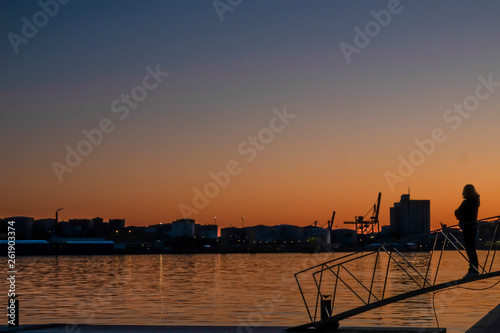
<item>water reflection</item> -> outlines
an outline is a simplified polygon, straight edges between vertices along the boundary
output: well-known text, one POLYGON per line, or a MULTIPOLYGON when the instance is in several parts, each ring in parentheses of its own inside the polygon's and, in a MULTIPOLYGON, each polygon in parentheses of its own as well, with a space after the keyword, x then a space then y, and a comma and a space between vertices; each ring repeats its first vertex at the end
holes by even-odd
MULTIPOLYGON (((290 326, 307 322, 308 318, 294 278, 293 273, 310 266, 346 254, 227 254, 204 254, 200 255, 163 255, 19 257, 17 289, 21 297, 21 320, 23 324, 64 322, 69 323, 106 324, 192 325, 269 325, 290 326)), ((436 295, 436 306, 441 326, 447 327, 449 332, 464 331, 498 304, 498 287, 483 292, 463 289, 450 290, 436 295)), ((369 312, 347 321, 342 325, 382 325, 389 326, 406 325, 430 327, 435 326, 431 293, 369 312)), ((437 280, 446 281, 461 277, 467 268, 458 254, 445 253, 437 280)), ((413 288, 404 272, 396 270, 391 267, 392 281, 387 287, 386 293, 393 294, 413 288)), ((371 281, 375 260, 362 264, 355 261, 348 267, 349 271, 360 273, 363 281, 371 281)), ((409 262, 421 271, 426 267, 429 253, 413 253, 408 256, 409 262)), ((353 302, 352 293, 338 296, 336 311, 342 310, 343 303, 353 302)), ((376 276, 374 290, 381 294, 384 280, 382 276, 376 276)), ((490 285, 497 281, 472 282, 466 286, 479 288, 490 285)), ((381 259, 376 263, 379 270, 383 272, 388 262, 381 259)), ((428 274, 433 277, 435 266, 428 274)), ((4 280, 2 287, 5 291, 7 286, 4 280)), ((331 278, 324 283, 334 283, 331 278)), ((314 296, 307 301, 315 302, 314 296)), ((313 285, 304 288, 312 290, 313 285)))

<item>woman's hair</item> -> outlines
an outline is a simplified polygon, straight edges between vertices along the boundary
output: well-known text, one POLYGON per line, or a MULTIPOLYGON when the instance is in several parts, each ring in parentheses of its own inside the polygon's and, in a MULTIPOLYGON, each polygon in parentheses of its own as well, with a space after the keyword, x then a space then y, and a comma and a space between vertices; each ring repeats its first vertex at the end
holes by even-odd
POLYGON ((468 198, 479 197, 479 195, 476 191, 475 187, 471 184, 466 184, 463 190, 463 196, 464 198, 468 198))

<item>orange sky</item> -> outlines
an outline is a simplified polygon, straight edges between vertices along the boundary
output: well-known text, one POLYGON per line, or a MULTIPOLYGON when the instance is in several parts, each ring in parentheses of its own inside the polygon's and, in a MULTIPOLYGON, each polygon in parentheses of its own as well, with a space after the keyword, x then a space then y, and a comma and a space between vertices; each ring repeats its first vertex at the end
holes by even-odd
MULTIPOLYGON (((389 225, 389 208, 411 187, 411 199, 431 199, 431 225, 436 229, 440 222, 456 224, 453 213, 460 203, 463 185, 473 183, 481 196, 480 218, 500 214, 500 183, 498 179, 500 104, 499 44, 500 24, 496 2, 457 6, 450 12, 449 5, 414 3, 347 62, 338 45, 342 42, 355 43, 354 26, 362 26, 371 19, 370 10, 381 9, 374 3, 324 2, 311 5, 304 1, 281 6, 279 2, 243 5, 222 23, 208 1, 188 3, 180 1, 122 7, 119 1, 89 9, 84 2, 71 5, 17 53, 5 39, 0 48, 5 57, 0 66, 3 76, 0 94, 3 103, 0 126, 1 148, 0 217, 20 215, 38 218, 53 217, 56 209, 64 206, 60 218, 126 218, 126 225, 148 225, 190 216, 200 223, 213 223, 216 216, 219 226, 240 225, 244 215, 246 225, 291 224, 305 226, 317 220, 323 225, 336 210, 335 227, 344 227, 342 222, 366 213, 375 202, 378 192, 382 192, 380 223, 389 225), (58 177, 53 164, 66 165, 67 147, 74 149, 86 138, 81 132, 96 130, 104 118, 112 122, 113 127, 80 163, 58 177), (213 181, 209 173, 226 169, 231 160, 238 164, 228 184, 199 208, 193 206, 194 193, 213 181), (441 139, 428 155, 420 152, 415 140, 429 142, 435 130, 441 131, 441 139), (399 172, 400 159, 420 158, 414 170, 402 176, 399 172), (453 112, 454 106, 468 102, 480 92, 474 111, 453 112), (148 94, 132 108, 122 98, 142 90, 148 94), (388 172, 399 177, 392 186, 386 180, 388 172), (194 207, 197 212, 185 215, 179 207, 194 207), (150 70, 170 73, 157 80, 150 70), (113 108, 113 101, 120 101, 121 112, 113 108), (124 107, 131 112, 122 120, 124 107), (490 76, 493 83, 483 85, 490 76)), ((19 31, 22 17, 37 9, 11 2, 1 21, 8 31, 19 31)))

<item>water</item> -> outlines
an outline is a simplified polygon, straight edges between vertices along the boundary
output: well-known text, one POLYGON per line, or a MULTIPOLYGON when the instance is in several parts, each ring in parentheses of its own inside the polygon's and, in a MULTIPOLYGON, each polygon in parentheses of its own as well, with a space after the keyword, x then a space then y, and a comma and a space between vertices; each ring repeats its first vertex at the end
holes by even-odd
MULTIPOLYGON (((249 327, 264 325, 290 327, 308 322, 308 317, 293 274, 312 265, 341 256, 346 253, 294 254, 242 254, 154 255, 19 257, 16 261, 18 272, 16 282, 16 293, 20 294, 21 324, 59 323, 92 324, 170 325, 238 325, 249 327)), ((440 326, 448 328, 448 332, 463 332, 471 326, 498 304, 500 285, 481 291, 455 288, 435 295, 435 306, 440 326)), ((383 307, 344 321, 341 325, 352 326, 368 326, 375 325, 436 327, 431 293, 383 307)), ((438 282, 444 282, 462 277, 466 271, 467 265, 457 252, 445 252, 438 277, 438 282)), ((414 287, 402 272, 391 267, 390 280, 386 292, 386 297, 414 287)), ((339 289, 336 312, 362 303, 344 287, 339 289)), ((374 261, 354 262, 347 268, 352 272, 360 275, 362 280, 370 282, 374 261)), ((387 261, 380 260, 378 264, 381 274, 376 276, 374 287, 375 293, 381 293, 387 261)), ((429 253, 412 253, 407 255, 414 266, 425 267, 429 253)), ((466 284, 467 288, 486 288, 498 281, 494 279, 466 284)), ((333 280, 325 275, 324 285, 333 288, 333 280)), ((6 280, 2 279, 1 290, 8 290, 6 280)), ((314 294, 306 294, 307 300, 314 303, 314 294)), ((305 280, 304 287, 307 292, 313 286, 305 280)), ((435 264, 430 273, 435 274, 435 264)), ((480 251, 480 258, 486 254, 480 251)), ((500 269, 496 264, 494 270, 500 269)))

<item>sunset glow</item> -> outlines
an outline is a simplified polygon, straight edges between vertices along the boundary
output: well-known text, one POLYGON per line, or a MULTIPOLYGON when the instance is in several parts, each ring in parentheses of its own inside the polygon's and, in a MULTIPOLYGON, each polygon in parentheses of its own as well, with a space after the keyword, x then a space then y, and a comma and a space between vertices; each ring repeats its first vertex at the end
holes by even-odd
MULTIPOLYGON (((316 220, 322 226, 336 210, 334 228, 345 228, 344 222, 366 213, 375 203, 378 192, 382 192, 380 224, 389 225, 389 208, 410 190, 411 198, 431 200, 431 228, 438 228, 440 223, 457 224, 453 211, 460 205, 463 185, 474 184, 481 197, 480 218, 499 215, 500 183, 497 176, 500 159, 498 152, 500 113, 500 59, 498 3, 491 1, 454 6, 449 0, 437 3, 401 1, 390 23, 347 61, 339 45, 343 42, 355 45, 356 29, 375 19, 369 12, 387 9, 387 1, 274 1, 246 1, 224 14, 222 22, 211 1, 73 1, 59 8, 59 12, 26 43, 17 44, 18 53, 7 37, 0 45, 2 77, 0 95, 2 102, 1 141, 1 216, 53 217, 56 209, 64 207, 59 219, 103 217, 125 219, 127 225, 143 226, 189 217, 202 224, 213 223, 216 215, 219 226, 241 225, 243 215, 245 226, 288 224, 307 226, 316 220)), ((0 4, 0 26, 5 37, 8 33, 22 34, 23 16, 31 19, 40 8, 36 1, 11 1, 0 4)))

